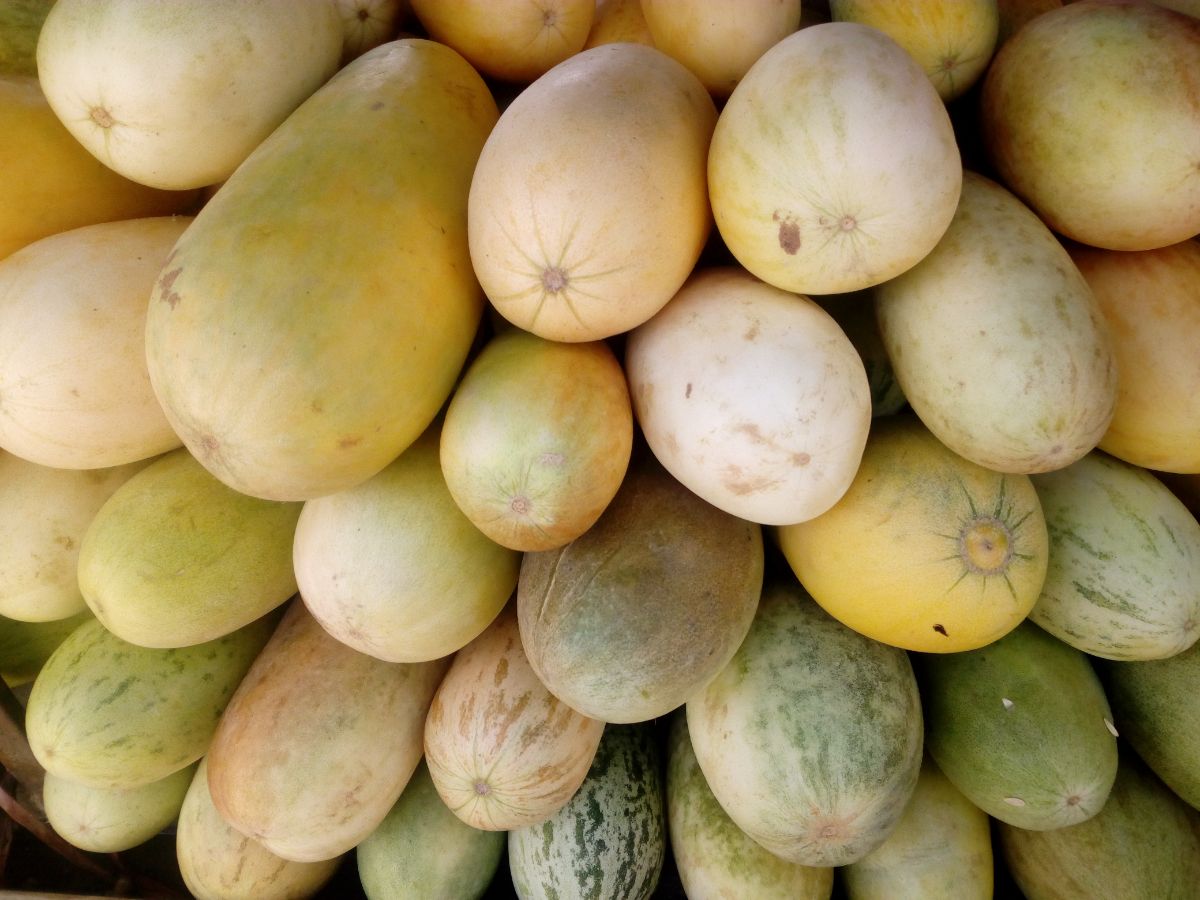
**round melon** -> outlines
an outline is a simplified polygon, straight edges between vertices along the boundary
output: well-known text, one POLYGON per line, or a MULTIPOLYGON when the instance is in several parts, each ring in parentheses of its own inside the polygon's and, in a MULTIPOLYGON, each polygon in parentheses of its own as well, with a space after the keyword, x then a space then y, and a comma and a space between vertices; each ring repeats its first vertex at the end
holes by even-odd
POLYGON ((918 63, 880 30, 855 23, 830 22, 807 27, 778 42, 753 65, 725 104, 714 131, 708 163, 709 190, 717 228, 733 256, 754 275, 784 290, 807 294, 843 293, 875 285, 906 271, 931 251, 951 221, 961 188, 962 167, 947 109, 918 63))
POLYGON ((442 428, 439 452, 442 471, 453 500, 477 528, 500 545, 521 551, 547 550, 570 542, 591 527, 615 494, 626 472, 632 448, 633 415, 624 372, 613 353, 603 341, 573 344, 545 340, 512 327, 491 340, 470 365, 451 398, 442 428))
POLYGON ((952 450, 978 464, 995 470, 1030 474, 1065 467, 1094 448, 1110 425, 1117 396, 1119 368, 1103 313, 1087 283, 1049 229, 1009 191, 983 176, 967 173, 956 217, 934 251, 914 268, 874 290, 881 335, 906 398, 930 430, 952 450))
POLYGON ((353 649, 388 662, 422 662, 448 656, 474 639, 492 622, 514 592, 521 555, 492 541, 461 512, 449 492, 439 464, 439 432, 435 426, 379 474, 353 488, 306 502, 299 516, 291 557, 303 602, 328 633, 353 649))
POLYGON ((853 629, 876 640, 913 651, 952 653, 986 645, 1018 626, 1037 602, 1047 569, 1048 543, 1046 524, 1035 489, 1028 476, 998 473, 967 461, 944 446, 912 415, 900 415, 875 421, 860 468, 845 496, 823 516, 778 529, 779 545, 799 580, 826 611, 853 629))
POLYGON ((680 706, 726 665, 747 633, 757 605, 763 577, 763 547, 760 527, 723 512, 694 495, 645 454, 636 460, 611 505, 589 531, 560 549, 525 554, 518 582, 517 600, 521 642, 535 673, 552 693, 582 714, 608 722, 629 723, 652 719, 680 706))
POLYGON ((54 111, 80 144, 110 168, 139 183, 166 189, 197 188, 223 181, 286 116, 336 71, 342 48, 342 25, 331 0, 175 0, 147 5, 137 0, 57 0, 41 29, 37 52, 39 80, 54 111))
POLYGON ((682 285, 702 251, 712 224, 705 181, 705 161, 716 115, 712 100, 694 75, 662 52, 641 44, 617 43, 582 51, 531 84, 506 108, 480 155, 471 185, 469 207, 470 254, 476 275, 493 306, 511 323, 547 339, 573 342, 599 340, 633 328, 658 311, 682 285))

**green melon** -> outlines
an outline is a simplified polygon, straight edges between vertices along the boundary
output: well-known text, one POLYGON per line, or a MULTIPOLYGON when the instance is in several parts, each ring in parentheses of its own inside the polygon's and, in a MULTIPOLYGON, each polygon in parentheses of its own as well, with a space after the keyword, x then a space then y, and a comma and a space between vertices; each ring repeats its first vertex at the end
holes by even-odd
POLYGON ((1009 871, 1028 900, 1093 900, 1097 898, 1143 898, 1157 900, 1194 900, 1200 893, 1200 818, 1153 775, 1132 753, 1124 752, 1108 802, 1098 814, 1084 823, 1048 831, 1030 831, 999 823, 998 838, 1009 871))
POLYGON ((43 24, 55 0, 6 0, 0 7, 0 76, 37 76, 36 54, 37 40, 43 24))
POLYGON ((292 543, 302 504, 260 500, 235 491, 223 484, 182 448, 157 459, 120 487, 102 506, 85 533, 79 550, 78 579, 85 601, 105 627, 124 640, 146 647, 183 647, 210 641, 245 625, 284 603, 298 589, 292 563, 292 543))
POLYGON ((672 717, 668 739, 667 797, 668 829, 673 857, 685 892, 689 897, 730 900, 753 897, 757 900, 828 900, 833 890, 834 871, 833 867, 809 867, 790 862, 768 851, 752 839, 731 820, 710 790, 694 754, 688 732, 686 715, 679 710, 672 717))
POLYGON ((654 894, 664 861, 666 844, 663 781, 651 725, 608 725, 586 779, 570 802, 544 823, 509 831, 508 858, 513 884, 520 900, 565 900, 571 898, 646 900, 654 894))
POLYGON ((133 788, 156 781, 196 761, 206 752, 224 708, 273 629, 278 617, 271 614, 216 640, 180 649, 154 649, 138 647, 110 634, 96 618, 86 621, 56 649, 35 680, 26 707, 26 730, 33 754, 49 773, 97 788, 133 788))
POLYGON ((496 873, 506 848, 506 832, 476 829, 464 823, 450 811, 437 793, 426 765, 421 762, 399 799, 376 829, 357 846, 356 853, 358 875, 368 900, 401 900, 409 897, 427 900, 475 900, 484 894, 496 873))
POLYGON ((688 724, 694 753, 714 795, 735 823, 765 848, 789 861, 812 866, 836 866, 854 862, 881 844, 895 827, 915 787, 922 758, 922 712, 916 682, 906 653, 852 631, 825 613, 792 578, 770 583, 764 593, 752 628, 732 661, 687 704, 688 724))
POLYGON ((1061 640, 1092 655, 1121 660, 1142 660, 1169 657, 1190 647, 1200 636, 1200 524, 1179 499, 1150 472, 1097 451, 1062 469, 1032 477, 1046 521, 1050 542, 1049 562, 1042 592, 1029 618, 1061 640))
POLYGON ((1085 655, 1027 621, 1002 638, 984 648, 952 654, 916 656, 927 723, 926 745, 939 768, 968 799, 993 817, 1018 827, 1036 830, 1059 828, 1086 821, 1102 809, 1116 775, 1118 756, 1112 714, 1100 682, 1085 655))
POLYGON ((90 610, 85 610, 69 618, 44 622, 25 622, 0 616, 0 676, 11 687, 32 681, 57 647, 77 628, 93 616, 90 610))

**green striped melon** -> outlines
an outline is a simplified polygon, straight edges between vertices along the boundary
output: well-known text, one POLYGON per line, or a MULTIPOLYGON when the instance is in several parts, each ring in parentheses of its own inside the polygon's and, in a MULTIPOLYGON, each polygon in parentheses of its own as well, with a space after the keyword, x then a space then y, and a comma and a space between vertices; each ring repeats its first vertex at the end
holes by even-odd
POLYGON ((884 843, 861 859, 842 869, 848 900, 992 900, 994 887, 992 841, 989 817, 958 791, 926 754, 914 793, 900 821, 884 843))
POLYGON ((46 772, 43 790, 45 811, 49 823, 60 836, 78 848, 96 853, 115 853, 130 849, 149 840, 176 820, 196 769, 195 763, 148 784, 128 789, 91 788, 46 772))
POLYGON ((1064 642, 1093 655, 1120 660, 1147 660, 1171 656, 1190 647, 1200 636, 1200 524, 1177 497, 1150 472, 1097 451, 1062 469, 1032 477, 1045 516, 1050 542, 1047 573, 1041 594, 1029 618, 1064 642))
POLYGON ((182 447, 155 460, 123 484, 100 508, 84 535, 79 552, 78 579, 85 601, 105 627, 126 641, 146 647, 181 647, 205 642, 227 634, 280 606, 298 589, 292 563, 292 542, 302 504, 265 501, 236 492, 214 477, 182 447))
POLYGON ((519 900, 582 900, 586 898, 621 898, 625 900, 646 900, 654 894, 664 861, 666 845, 663 782, 652 726, 645 724, 607 726, 586 779, 571 801, 545 822, 509 832, 508 859, 513 884, 519 900))
POLYGON ((1028 900, 1094 900, 1098 898, 1143 898, 1157 900, 1192 900, 1200 895, 1200 817, 1156 778, 1133 753, 1123 752, 1117 776, 1105 807, 1087 822, 1048 831, 1029 831, 1000 822, 998 829, 999 842, 1009 871, 1028 900))
POLYGON ((1102 685, 1085 655, 1027 621, 987 647, 953 654, 927 654, 915 658, 927 722, 926 738, 929 752, 945 775, 972 802, 996 819, 1030 830, 1061 828, 1088 820, 1103 807, 1116 775, 1118 755, 1112 716, 1102 685))
POLYGON ((915 787, 922 758, 922 714, 916 681, 906 653, 852 631, 825 613, 792 578, 770 583, 763 594, 753 626, 731 663, 686 705, 693 751, 713 793, 734 822, 762 846, 785 859, 812 867, 850 864, 881 844, 895 827, 915 787))
POLYGON ((753 840, 732 821, 712 793, 697 762, 688 731, 686 714, 681 709, 673 715, 669 726, 666 788, 668 823, 671 850, 685 893, 696 900, 741 900, 747 896, 759 900, 828 900, 833 891, 834 871, 833 867, 808 867, 786 860, 770 852, 753 840))
POLYGON ((57 647, 77 628, 89 619, 94 618, 90 610, 85 608, 82 612, 68 618, 44 622, 25 622, 0 616, 0 676, 11 688, 32 681, 57 647))
POLYGON ((450 811, 437 792, 426 765, 421 762, 400 797, 379 826, 357 846, 355 853, 359 879, 368 900, 395 900, 408 897, 426 900, 475 900, 483 896, 496 873, 506 849, 507 835, 503 832, 478 829, 466 824, 450 811))
POLYGON ((181 649, 144 648, 124 641, 105 629, 99 619, 89 619, 60 644, 35 679, 26 708, 26 729, 31 749, 43 768, 55 775, 98 788, 133 788, 156 781, 198 760, 207 751, 221 714, 279 619, 270 614, 220 638, 181 649))
POLYGON ((1193 807, 1200 810, 1200 702, 1200 644, 1195 644, 1186 651, 1162 660, 1127 662, 1107 662, 1101 664, 1106 689, 1120 733, 1158 776, 1179 796, 1193 807))

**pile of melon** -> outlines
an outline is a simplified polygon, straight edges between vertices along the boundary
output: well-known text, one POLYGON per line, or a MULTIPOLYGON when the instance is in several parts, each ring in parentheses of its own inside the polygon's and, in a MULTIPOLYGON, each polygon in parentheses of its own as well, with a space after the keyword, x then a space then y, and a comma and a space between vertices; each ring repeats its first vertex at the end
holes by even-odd
POLYGON ((0 805, 58 852, 97 871, 151 841, 170 842, 175 886, 124 877, 142 896, 447 898, 979 898, 1018 893, 1032 900, 1200 898, 1200 55, 1200 4, 1183 0, 736 0, 13 0, 0 9, 0 689, 0 805))

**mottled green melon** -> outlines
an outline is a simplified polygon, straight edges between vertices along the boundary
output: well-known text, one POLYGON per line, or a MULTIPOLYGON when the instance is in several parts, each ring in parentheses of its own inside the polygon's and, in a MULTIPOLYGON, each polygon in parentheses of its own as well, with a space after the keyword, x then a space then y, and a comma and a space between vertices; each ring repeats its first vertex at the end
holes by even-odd
POLYGON ((25 76, 37 76, 36 56, 37 40, 43 23, 55 0, 6 0, 0 7, 0 76, 20 75, 25 76))
POLYGON ((525 554, 518 583, 518 614, 522 644, 537 675, 555 695, 585 715, 608 722, 632 723, 661 716, 682 704, 716 674, 732 656, 751 625, 764 577, 761 527, 717 509, 687 490, 646 453, 633 463, 619 491, 600 519, 580 537, 559 549, 525 554))
POLYGON ((1200 818, 1147 769, 1132 753, 1124 752, 1109 799, 1098 814, 1084 823, 1047 831, 1027 831, 1000 822, 997 833, 1007 867, 1028 900, 1094 900, 1098 898, 1143 898, 1157 900, 1194 900, 1200 893, 1200 818))
POLYGON ((11 688, 32 680, 57 647, 78 627, 93 616, 90 610, 85 610, 69 618, 45 622, 25 622, 0 616, 0 675, 11 688))
POLYGON ((905 651, 862 636, 826 614, 792 578, 768 584, 752 628, 732 661, 687 704, 688 726, 696 758, 714 795, 735 823, 766 849, 792 862, 813 866, 834 866, 852 863, 883 843, 900 818, 916 784, 922 756, 922 715, 916 680, 905 651))
POLYGON ((508 859, 513 884, 520 900, 565 900, 569 898, 622 898, 626 900, 647 900, 654 894, 664 861, 666 844, 663 781, 652 727, 646 724, 607 726, 586 779, 570 802, 544 823, 519 828, 509 832, 508 859))
POLYGON ((432 900, 474 900, 484 895, 496 872, 506 849, 507 835, 502 831, 486 831, 469 826, 451 812, 437 793, 426 766, 422 761, 394 806, 375 830, 357 846, 356 853, 358 875, 368 900, 389 900, 408 897, 432 900))
POLYGON ((927 724, 927 748, 944 775, 971 801, 993 817, 1018 827, 1036 830, 1060 828, 1086 821, 1102 809, 1116 775, 1118 756, 1113 719, 1104 691, 1086 656, 1027 621, 999 640, 980 649, 951 654, 915 655, 927 724))
POLYGON ((668 739, 667 797, 668 829, 672 853, 685 893, 696 900, 738 900, 750 896, 760 900, 828 900, 833 890, 834 871, 833 867, 810 867, 791 862, 771 853, 748 836, 729 817, 710 790, 693 752, 684 712, 678 710, 672 717, 668 739))

